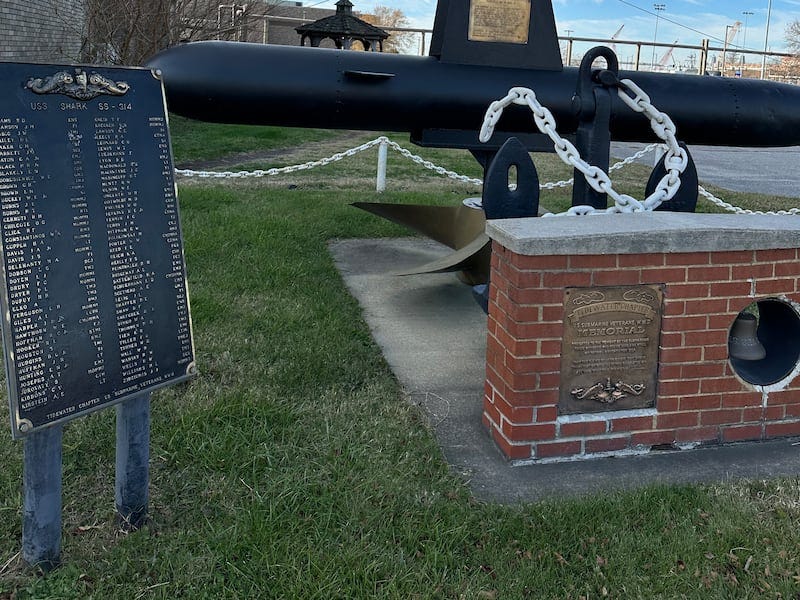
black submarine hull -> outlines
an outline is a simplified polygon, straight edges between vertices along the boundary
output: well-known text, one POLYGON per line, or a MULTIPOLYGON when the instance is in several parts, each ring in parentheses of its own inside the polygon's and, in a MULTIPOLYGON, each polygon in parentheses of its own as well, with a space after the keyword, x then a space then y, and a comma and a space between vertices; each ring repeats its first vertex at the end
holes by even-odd
MULTIPOLYGON (((554 113, 560 134, 574 133, 578 125, 573 100, 578 80, 578 69, 568 67, 558 72, 442 63, 438 58, 232 42, 196 42, 173 47, 150 58, 146 66, 161 72, 170 110, 185 117, 211 122, 380 131, 417 132, 430 129, 479 130, 489 103, 505 96, 510 88, 518 86, 532 88, 540 102, 554 113)), ((653 105, 673 118, 680 140, 690 144, 748 147, 800 146, 800 87, 765 81, 676 74, 620 71, 620 79, 631 79, 648 94, 653 105)), ((657 140, 645 116, 632 111, 614 94, 610 127, 612 140, 649 142, 657 140)), ((505 111, 497 130, 514 133, 537 132, 528 108, 515 106, 505 111)))

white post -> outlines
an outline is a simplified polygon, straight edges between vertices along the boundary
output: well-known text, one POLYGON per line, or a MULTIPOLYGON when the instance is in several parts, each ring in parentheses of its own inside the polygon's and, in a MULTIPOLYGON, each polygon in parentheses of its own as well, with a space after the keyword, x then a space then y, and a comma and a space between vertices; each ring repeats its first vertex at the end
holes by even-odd
POLYGON ((385 192, 386 187, 386 175, 387 167, 388 145, 386 140, 381 140, 379 145, 377 173, 376 190, 379 193, 385 192))
POLYGON ((666 153, 667 151, 663 145, 658 145, 654 151, 654 158, 653 167, 657 166, 666 153))

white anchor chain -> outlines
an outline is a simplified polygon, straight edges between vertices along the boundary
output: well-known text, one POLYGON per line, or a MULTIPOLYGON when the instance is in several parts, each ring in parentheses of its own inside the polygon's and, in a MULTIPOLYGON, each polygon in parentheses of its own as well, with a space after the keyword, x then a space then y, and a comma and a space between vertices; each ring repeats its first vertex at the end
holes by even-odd
POLYGON ((436 165, 414 154, 405 148, 387 138, 378 138, 383 140, 391 147, 405 157, 411 160, 417 164, 436 173, 464 183, 473 184, 479 186, 483 184, 482 179, 472 178, 464 176, 436 165))
MULTIPOLYGON (((614 164, 609 167, 609 172, 621 169, 648 154, 663 144, 658 143, 652 143, 634 154, 614 164)), ((570 179, 540 184, 540 189, 545 190, 551 190, 563 187, 568 187, 574 184, 574 178, 570 178, 570 179)))
MULTIPOLYGON (((641 202, 628 195, 618 193, 613 187, 609 176, 598 167, 590 165, 581 158, 576 147, 557 133, 555 119, 550 111, 539 103, 534 92, 528 88, 518 87, 512 88, 505 98, 492 103, 487 110, 479 139, 484 142, 488 141, 505 108, 513 104, 526 105, 531 109, 537 128, 553 141, 556 154, 567 164, 579 170, 585 177, 588 184, 598 192, 608 194, 616 203, 603 211, 590 206, 575 206, 560 215, 580 215, 650 211, 672 198, 680 187, 680 175, 688 164, 688 154, 677 144, 675 125, 667 115, 653 106, 648 95, 632 81, 625 79, 620 82, 618 93, 623 102, 636 112, 644 113, 650 120, 652 129, 668 148, 665 159, 666 175, 659 181, 654 192, 641 202)), ((551 213, 544 216, 556 216, 551 213)))

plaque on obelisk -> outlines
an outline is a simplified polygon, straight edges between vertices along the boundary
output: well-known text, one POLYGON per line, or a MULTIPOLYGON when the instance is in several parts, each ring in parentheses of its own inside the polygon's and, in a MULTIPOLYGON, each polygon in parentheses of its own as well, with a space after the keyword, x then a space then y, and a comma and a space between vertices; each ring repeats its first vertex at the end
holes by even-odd
POLYGON ((531 14, 531 0, 472 0, 470 7, 468 40, 486 42, 505 42, 519 44, 527 44, 531 14))
POLYGON ((559 71, 563 69, 552 7, 549 0, 438 0, 429 54, 444 63, 449 63, 559 71))

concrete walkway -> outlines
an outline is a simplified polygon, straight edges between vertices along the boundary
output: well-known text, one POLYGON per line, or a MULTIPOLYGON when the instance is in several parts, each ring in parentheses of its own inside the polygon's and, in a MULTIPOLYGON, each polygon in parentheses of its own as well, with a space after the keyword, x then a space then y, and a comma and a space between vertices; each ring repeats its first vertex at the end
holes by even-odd
POLYGON ((475 496, 484 500, 505 503, 534 501, 546 498, 592 494, 659 483, 721 482, 744 478, 759 479, 800 474, 800 446, 788 441, 736 445, 680 452, 656 452, 643 456, 517 467, 508 465, 481 424, 484 373, 486 318, 472 299, 470 289, 458 282, 452 273, 399 277, 389 273, 427 262, 447 251, 434 242, 416 239, 389 239, 385 240, 349 240, 333 242, 329 247, 348 288, 361 304, 365 318, 395 375, 407 392, 410 401, 421 406, 427 414, 445 456, 455 471, 467 479, 475 496))

